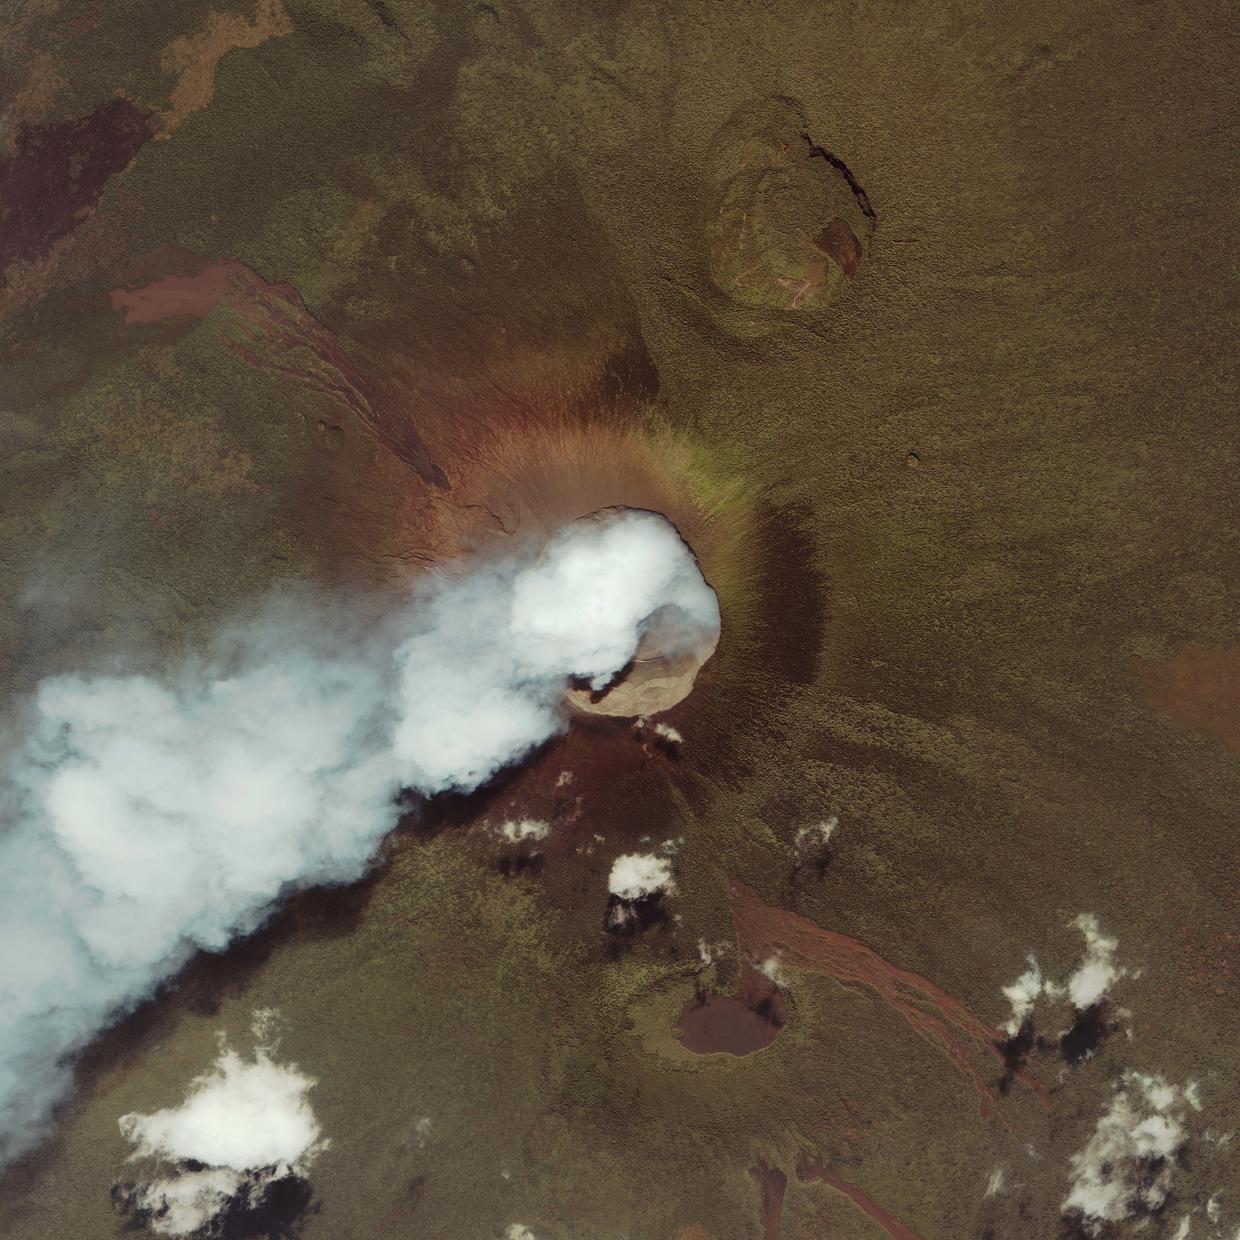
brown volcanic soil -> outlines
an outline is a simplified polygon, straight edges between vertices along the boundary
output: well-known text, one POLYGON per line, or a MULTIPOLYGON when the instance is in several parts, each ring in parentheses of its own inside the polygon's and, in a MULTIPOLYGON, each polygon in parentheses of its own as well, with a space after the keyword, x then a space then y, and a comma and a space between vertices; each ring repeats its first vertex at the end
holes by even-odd
POLYGON ((121 96, 102 103, 88 115, 71 121, 33 125, 21 120, 16 124, 12 154, 0 160, 0 275, 13 264, 44 257, 56 241, 70 232, 95 205, 110 179, 129 165, 136 152, 154 134, 149 115, 121 96))
MULTIPOLYGON (((693 693, 667 716, 685 742, 660 749, 620 720, 587 718, 488 795, 439 805, 398 834, 366 884, 317 897, 223 957, 199 962, 158 1000, 99 1043, 49 1145, 0 1180, 0 1233, 13 1240, 123 1235, 108 1194, 125 1167, 117 1116, 170 1103, 260 1005, 285 1013, 283 1053, 319 1079, 314 1105, 332 1145, 316 1167, 303 1240, 500 1238, 517 1222, 543 1240, 756 1240, 770 1224, 750 1171, 760 1159, 786 1177, 782 1235, 1057 1236, 1070 1167, 1125 1069, 1199 1080, 1203 1108, 1157 1234, 1220 1191, 1224 1235, 1237 1229, 1234 1152, 1199 1135, 1235 1126, 1240 773, 1231 728, 1240 556, 1236 501, 1237 160, 1231 4, 1059 4, 968 10, 949 3, 631 5, 215 0, 162 5, 45 0, 0 15, 0 213, 0 673, 12 704, 49 672, 172 658, 252 599, 295 579, 397 595, 426 563, 542 537, 563 522, 616 503, 666 512, 697 552, 724 605, 724 638, 693 693), (1075 1068, 1035 1046, 1030 1069, 1053 1103, 1008 1077, 989 1045, 1029 950, 1056 979, 1075 965, 1080 911, 1120 940, 1115 1002, 1132 1025, 1075 1068), (782 956, 787 1023, 761 1054, 695 1055, 676 1036, 696 983, 739 994, 742 948, 782 956), (611 860, 671 842, 677 889, 664 922, 626 938, 602 930, 611 860), (539 863, 520 864, 494 828, 512 813, 550 820, 539 863), (823 866, 803 866, 796 833, 838 815, 823 866), (998 1165, 1010 1188, 983 1196, 998 1165), (981 1099, 1007 1122, 978 1122, 981 1099)), ((1052 1045, 1059 1014, 1036 1017, 1052 1045)))
POLYGON ((823 1163, 821 1159, 802 1160, 797 1169, 798 1178, 802 1181, 817 1180, 847 1197, 863 1215, 874 1222, 883 1232, 894 1240, 923 1240, 907 1226, 907 1225, 884 1210, 869 1198, 864 1192, 841 1177, 823 1163))

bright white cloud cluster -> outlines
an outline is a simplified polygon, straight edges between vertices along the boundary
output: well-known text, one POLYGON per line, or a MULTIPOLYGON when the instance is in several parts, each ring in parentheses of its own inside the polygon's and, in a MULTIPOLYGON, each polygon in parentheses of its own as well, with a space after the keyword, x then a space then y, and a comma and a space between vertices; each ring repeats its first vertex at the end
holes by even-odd
POLYGON ((1085 937, 1085 954, 1066 984, 1068 999, 1077 1010, 1084 1010, 1100 1002, 1106 997, 1114 983, 1124 973, 1115 965, 1115 954, 1119 943, 1115 938, 1102 934, 1097 916, 1091 914, 1081 914, 1072 923, 1085 937))
POLYGON ((781 961, 778 955, 773 955, 761 961, 758 966, 760 972, 775 985, 781 987, 785 986, 787 982, 786 976, 783 970, 781 961))
POLYGON ((1126 1074, 1086 1146, 1070 1159, 1071 1187, 1061 1206, 1063 1213, 1076 1213, 1093 1235, 1104 1225, 1160 1208, 1168 1198, 1176 1157, 1186 1139, 1184 1091, 1158 1076, 1130 1072, 1126 1074))
POLYGON ((1036 958, 1031 955, 1027 957, 1029 968, 1012 984, 1003 988, 1003 995, 1011 1005, 1011 1015, 1003 1028, 1011 1037, 1016 1035, 1027 1018, 1032 1012, 1037 999, 1043 993, 1044 981, 1036 958))
POLYGON ((1084 951, 1074 970, 1064 982, 1059 983, 1044 977, 1036 958, 1031 953, 1027 958, 1028 969, 1010 985, 1003 988, 1003 995, 1011 1005, 1011 1015, 1002 1028, 1010 1035, 1015 1035, 1032 1012, 1037 1000, 1043 995, 1053 999, 1066 998, 1077 1011, 1084 1011, 1102 1002, 1108 995, 1115 982, 1126 975, 1127 971, 1117 966, 1115 959, 1118 940, 1103 933, 1096 915, 1086 913, 1078 916, 1070 924, 1081 933, 1085 941, 1084 951))
POLYGON ((249 1206, 258 1205, 271 1183, 290 1175, 304 1176, 327 1145, 307 1097, 315 1082, 292 1065, 277 1064, 271 1047, 260 1045, 248 1060, 222 1043, 219 1056, 207 1071, 193 1081, 182 1105, 145 1114, 130 1113, 118 1120, 122 1132, 135 1148, 130 1160, 144 1160, 155 1169, 151 1177, 135 1189, 131 1203, 149 1216, 152 1231, 177 1237, 201 1230, 244 1192, 249 1206))
POLYGON ((794 846, 798 852, 813 847, 825 847, 830 841, 839 825, 838 816, 832 815, 826 819, 812 824, 805 824, 798 828, 794 841, 794 846))
POLYGON ((645 716, 639 716, 634 723, 634 731, 640 736, 648 731, 672 746, 678 746, 684 743, 684 738, 678 729, 662 721, 653 721, 645 716))
POLYGON ((671 892, 674 888, 671 864, 667 858, 656 854, 623 854, 615 859, 609 875, 609 894, 624 900, 638 900, 660 892, 671 892))
POLYGON ((528 818, 521 819, 508 819, 501 823, 498 829, 500 834, 510 843, 535 842, 545 839, 550 831, 550 825, 544 821, 528 818))
POLYGON ((651 625, 665 648, 673 631, 686 646, 712 646, 720 627, 717 601, 672 525, 654 514, 636 512, 569 526, 536 556, 476 564, 453 578, 436 578, 379 623, 321 602, 274 608, 221 636, 212 651, 167 676, 60 676, 44 683, 26 709, 23 742, 7 761, 0 790, 0 1043, 0 1167, 35 1142, 68 1082, 66 1063, 108 1022, 143 999, 198 948, 221 949, 237 934, 254 930, 289 888, 357 879, 397 817, 396 796, 403 787, 425 794, 474 789, 564 728, 562 700, 567 676, 603 681, 627 664, 651 625))

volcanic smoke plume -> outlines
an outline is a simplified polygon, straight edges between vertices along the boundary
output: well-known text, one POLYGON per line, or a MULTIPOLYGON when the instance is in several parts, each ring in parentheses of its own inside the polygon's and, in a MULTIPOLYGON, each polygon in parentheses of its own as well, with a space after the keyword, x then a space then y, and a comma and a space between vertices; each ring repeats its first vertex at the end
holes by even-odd
POLYGON ((712 651, 719 634, 719 603, 673 525, 651 512, 626 511, 566 526, 540 553, 481 563, 422 584, 383 626, 349 625, 338 606, 271 606, 259 620, 221 634, 212 651, 164 677, 62 675, 43 682, 19 720, 23 733, 4 770, 0 883, 0 1166, 35 1144, 70 1082, 72 1058, 109 1022, 144 999, 198 948, 217 950, 261 925, 276 899, 293 888, 357 879, 397 817, 397 793, 474 789, 565 727, 565 683, 571 676, 601 689, 627 667, 650 630, 668 658, 712 651))

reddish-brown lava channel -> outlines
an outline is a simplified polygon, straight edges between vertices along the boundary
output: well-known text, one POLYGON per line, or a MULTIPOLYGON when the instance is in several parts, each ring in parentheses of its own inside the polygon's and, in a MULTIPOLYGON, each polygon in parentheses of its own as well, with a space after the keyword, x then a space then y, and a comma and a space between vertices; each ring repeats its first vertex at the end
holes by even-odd
POLYGON ((787 1178, 784 1172, 777 1167, 769 1165, 763 1157, 759 1157, 750 1173, 759 1186, 761 1219, 763 1230, 763 1240, 781 1240, 781 1224, 783 1203, 787 1185, 787 1178))
POLYGON ((798 1164, 797 1175, 801 1181, 818 1181, 844 1195, 869 1218, 880 1226, 892 1240, 923 1240, 920 1236, 899 1219, 882 1208, 861 1189, 840 1177, 819 1158, 802 1157, 798 1164))
POLYGON ((239 261, 230 259, 213 264, 192 276, 168 276, 137 289, 115 289, 111 295, 113 309, 124 311, 127 324, 146 325, 181 316, 202 317, 220 305, 236 312, 239 338, 229 341, 231 348, 253 365, 273 369, 293 381, 339 401, 356 416, 365 428, 425 481, 444 488, 448 483, 443 473, 430 459, 406 406, 397 394, 361 373, 332 331, 310 314, 297 290, 286 284, 270 283, 239 261))
MULTIPOLYGON (((996 1117, 1010 1129, 995 1092, 970 1059, 970 1045, 984 1047, 1000 1064, 1004 1061, 999 1046, 1003 1037, 973 1014, 965 1005, 917 973, 891 965, 859 941, 821 927, 802 916, 766 904, 754 889, 734 879, 731 884, 731 900, 741 954, 753 960, 775 955, 788 966, 823 975, 849 986, 863 986, 877 993, 907 1021, 919 1035, 943 1052, 978 1091, 982 1118, 996 1117)), ((1041 1085, 1025 1072, 1017 1075, 1047 1107, 1050 1100, 1041 1085)))
POLYGON ((687 1049, 698 1054, 725 1053, 740 1057, 764 1049, 775 1041, 786 1021, 786 1006, 777 985, 746 961, 742 966, 736 995, 713 995, 695 998, 683 1010, 678 1022, 679 1042, 687 1049))
POLYGON ((0 161, 0 284, 5 269, 16 260, 32 261, 46 255, 57 240, 71 232, 96 204, 110 178, 128 167, 138 150, 155 132, 150 116, 122 97, 109 99, 88 115, 71 121, 23 128, 16 134, 14 154, 0 161))

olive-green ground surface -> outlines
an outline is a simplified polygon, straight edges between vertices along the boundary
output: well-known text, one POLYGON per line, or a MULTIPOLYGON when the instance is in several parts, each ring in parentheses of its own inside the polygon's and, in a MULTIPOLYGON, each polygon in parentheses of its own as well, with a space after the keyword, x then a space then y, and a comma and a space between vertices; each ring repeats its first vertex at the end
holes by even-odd
MULTIPOLYGON (((452 437, 453 392, 517 383, 528 402, 557 401, 600 356, 639 358, 611 391, 612 416, 692 445, 707 494, 743 479, 751 499, 735 508, 761 569, 721 588, 725 635, 712 669, 675 721, 685 738, 678 764, 634 759, 585 810, 597 848, 549 855, 541 872, 503 877, 494 833, 468 821, 400 832, 370 883, 301 902, 267 934, 190 973, 93 1050, 47 1144, 0 1179, 0 1234, 7 1240, 94 1240, 124 1233, 109 1195, 129 1152, 117 1116, 173 1104, 213 1056, 219 1029, 242 1046, 255 1008, 280 1010, 282 1055, 318 1079, 312 1102, 332 1145, 315 1166, 305 1240, 498 1240, 517 1221, 543 1240, 667 1240, 696 1223, 714 1240, 766 1237, 752 1168, 761 1157, 787 1171, 783 1240, 863 1240, 883 1233, 840 1195, 796 1179, 797 1154, 815 1150, 923 1240, 1056 1238, 1069 1166, 1128 1068, 1199 1081, 1203 1109, 1170 1206, 1143 1235, 1227 1236, 1240 1228, 1238 1156, 1204 1138, 1239 1125, 1240 753, 1150 707, 1144 675, 1192 645, 1223 652, 1240 646, 1237 382, 1239 160, 1232 4, 767 3, 346 0, 215 0, 221 11, 274 27, 199 74, 201 105, 170 120, 178 74, 163 52, 177 38, 220 27, 207 2, 29 1, 0 17, 0 103, 19 97, 1 134, 85 117, 121 90, 158 130, 54 245, 7 268, 0 309, 0 677, 13 704, 50 671, 161 665, 268 590, 305 578, 334 590, 403 588, 431 507, 447 505, 330 393, 241 356, 242 314, 233 308, 146 324, 126 321, 110 294, 233 258, 271 285, 288 285, 363 371, 397 381, 431 458, 452 437), (1001 993, 1033 950, 1051 977, 1071 971, 1081 942, 1068 920, 1089 911, 1119 940, 1118 1027, 1089 1061, 1069 1070, 1051 1049, 1033 1060, 1053 1105, 1015 1087, 1004 1101, 1013 1132, 980 1117, 973 1086, 872 992, 788 970, 789 1025, 770 1049, 742 1059, 688 1054, 673 1036, 705 940, 734 941, 726 883, 728 877, 928 978, 993 1025, 1008 1016, 1001 993), (725 158, 769 103, 847 167, 875 216, 857 275, 797 304, 733 295, 711 276, 725 158), (616 946, 601 929, 610 859, 645 836, 677 839, 675 922, 616 946), (830 868, 795 867, 797 829, 839 815, 830 868), (30 103, 36 67, 62 84, 30 103), (985 1199, 988 1176, 1003 1165, 1007 1188, 985 1199), (1221 1192, 1217 1229, 1202 1211, 1221 1192)), ((809 250, 769 260, 770 279, 801 278, 809 250)))

